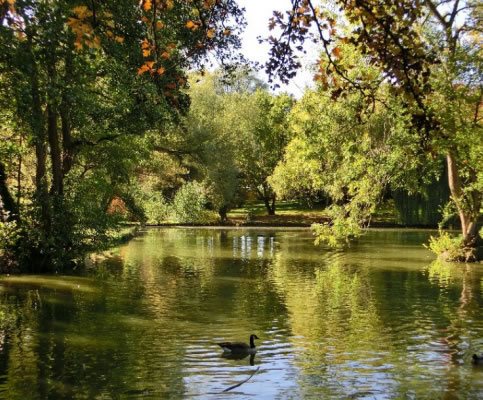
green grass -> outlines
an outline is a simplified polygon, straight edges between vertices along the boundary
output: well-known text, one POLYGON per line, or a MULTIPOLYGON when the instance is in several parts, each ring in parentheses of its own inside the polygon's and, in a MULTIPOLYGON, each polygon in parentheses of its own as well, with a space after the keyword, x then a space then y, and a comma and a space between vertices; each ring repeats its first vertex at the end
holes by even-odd
MULTIPOLYGON (((276 215, 297 215, 316 214, 322 217, 325 216, 324 209, 319 207, 310 208, 294 201, 280 201, 276 203, 276 215)), ((267 211, 265 205, 262 201, 246 201, 243 207, 231 210, 228 214, 228 217, 246 217, 250 211, 255 216, 267 215, 267 211)))
MULTIPOLYGON (((328 217, 323 206, 317 206, 312 208, 294 201, 280 201, 276 203, 276 216, 268 216, 266 208, 262 201, 246 201, 243 207, 231 210, 228 214, 228 219, 237 222, 246 222, 247 216, 251 213, 253 217, 252 223, 261 223, 278 225, 289 224, 301 224, 310 225, 315 222, 319 222, 323 221, 328 217)), ((396 220, 396 211, 392 202, 387 202, 381 206, 373 217, 372 223, 394 224, 396 220)))
POLYGON ((228 219, 236 223, 245 223, 250 213, 253 217, 250 223, 272 225, 310 225, 315 222, 320 222, 327 216, 323 208, 319 207, 311 208, 294 201, 280 201, 276 203, 276 215, 272 216, 268 215, 265 205, 262 201, 246 201, 243 207, 231 210, 228 214, 228 219))

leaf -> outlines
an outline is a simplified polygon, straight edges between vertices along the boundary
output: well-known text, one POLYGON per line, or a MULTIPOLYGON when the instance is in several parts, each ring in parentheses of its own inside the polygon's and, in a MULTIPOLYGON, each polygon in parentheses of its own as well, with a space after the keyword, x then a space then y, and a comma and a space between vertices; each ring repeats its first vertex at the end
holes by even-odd
POLYGON ((80 6, 73 8, 73 10, 72 10, 80 19, 84 19, 89 17, 93 15, 93 13, 85 6, 80 6))
POLYGON ((150 70, 153 66, 154 64, 154 61, 148 61, 144 64, 147 65, 150 70))
POLYGON ((162 29, 164 26, 164 24, 160 21, 159 20, 156 24, 156 28, 158 29, 162 29))
POLYGON ((147 49, 146 49, 141 53, 143 53, 143 57, 147 57, 151 54, 151 50, 147 49))
POLYGON ((186 24, 186 26, 188 29, 192 29, 195 25, 194 22, 190 20, 190 22, 189 20, 186 24))
POLYGON ((169 59, 171 58, 171 55, 167 52, 163 52, 161 55, 162 58, 169 59))
POLYGON ((119 36, 116 36, 115 39, 118 43, 122 43, 124 42, 124 38, 119 36))
POLYGON ((145 11, 149 11, 152 7, 152 3, 151 0, 144 0, 144 2, 143 7, 145 11))
POLYGON ((157 69, 157 72, 159 75, 163 75, 165 71, 166 70, 162 67, 161 67, 157 69))
POLYGON ((231 34, 231 30, 229 29, 225 29, 223 33, 225 36, 229 36, 231 34))
POLYGON ((150 47, 149 43, 147 39, 144 39, 141 46, 142 49, 146 49, 150 47))
POLYGON ((172 90, 176 89, 176 83, 172 82, 170 82, 166 84, 166 88, 170 89, 174 89, 172 90))
POLYGON ((332 51, 333 55, 338 58, 340 59, 342 57, 340 48, 339 47, 335 47, 332 51))
POLYGON ((213 37, 215 33, 215 29, 213 28, 212 28, 208 30, 207 33, 208 38, 211 38, 209 39, 213 38, 213 37))
POLYGON ((149 67, 146 65, 141 66, 138 70, 137 73, 139 75, 140 75, 149 70, 149 67))

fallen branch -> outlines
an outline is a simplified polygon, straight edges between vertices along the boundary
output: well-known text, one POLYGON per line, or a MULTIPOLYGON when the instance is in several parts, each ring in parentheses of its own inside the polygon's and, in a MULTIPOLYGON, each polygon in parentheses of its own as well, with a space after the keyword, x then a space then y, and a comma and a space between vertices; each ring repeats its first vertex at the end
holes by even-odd
POLYGON ((233 389, 238 387, 247 382, 257 373, 260 368, 259 366, 247 379, 241 382, 226 389, 221 392, 222 393, 227 392, 233 389))

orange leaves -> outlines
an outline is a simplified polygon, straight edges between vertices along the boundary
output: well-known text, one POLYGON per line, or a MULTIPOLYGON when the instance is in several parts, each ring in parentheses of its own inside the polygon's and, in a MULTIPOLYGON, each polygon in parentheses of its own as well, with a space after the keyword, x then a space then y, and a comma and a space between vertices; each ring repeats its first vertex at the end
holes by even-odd
POLYGON ((186 23, 186 27, 191 30, 194 31, 196 31, 200 26, 200 22, 195 22, 191 20, 190 20, 186 23))
POLYGON ((144 73, 145 72, 149 71, 149 67, 145 64, 143 65, 138 69, 137 74, 140 75, 144 73))
POLYGON ((225 36, 229 36, 231 34, 231 30, 229 29, 225 29, 223 32, 223 33, 225 36))
POLYGON ((208 30, 207 33, 207 37, 210 38, 210 39, 214 37, 215 33, 215 28, 212 28, 208 30))
POLYGON ((150 72, 152 74, 156 73, 157 71, 159 75, 162 75, 164 73, 164 69, 162 68, 156 69, 154 66, 155 62, 153 61, 147 61, 138 69, 137 74, 137 75, 141 75, 146 72, 150 72), (158 72, 160 69, 163 71, 159 72, 158 72))
POLYGON ((79 6, 72 10, 77 16, 77 18, 73 17, 69 18, 66 24, 72 31, 76 36, 74 43, 77 50, 81 50, 85 44, 89 47, 100 47, 100 40, 98 36, 94 32, 93 28, 89 22, 84 21, 85 18, 92 16, 92 12, 87 10, 87 7, 83 6, 79 6))
POLYGON ((80 20, 85 19, 92 16, 94 14, 86 7, 88 6, 79 6, 72 9, 73 13, 77 15, 77 16, 80 20))
POLYGON ((341 59, 342 57, 341 51, 339 47, 335 47, 332 51, 332 53, 336 58, 341 59))
POLYGON ((323 72, 322 72, 318 74, 315 74, 313 80, 316 81, 322 81, 322 83, 327 84, 328 80, 327 75, 323 72))
POLYGON ((170 59, 171 57, 171 55, 167 52, 166 51, 164 52, 159 56, 162 58, 166 59, 170 59))
POLYGON ((206 9, 210 9, 216 2, 216 0, 205 0, 203 1, 203 5, 206 9))
POLYGON ((158 75, 163 75, 165 71, 166 70, 162 67, 158 68, 157 71, 158 75))
MULTIPOLYGON (((82 6, 73 7, 72 12, 75 16, 69 18, 66 24, 76 36, 74 43, 75 48, 80 51, 86 46, 89 48, 99 48, 101 44, 101 39, 95 31, 90 19, 95 15, 87 6, 82 5, 82 6)), ((114 29, 115 25, 112 19, 113 15, 108 12, 98 12, 96 16, 96 22, 100 25, 114 29)), ((125 38, 115 35, 111 29, 107 29, 105 33, 106 38, 123 44, 125 38)))
POLYGON ((151 10, 152 6, 152 1, 150 0, 144 0, 143 3, 143 7, 145 11, 147 11, 151 10))
POLYGON ((148 49, 144 49, 143 51, 142 49, 143 57, 147 57, 150 56, 151 52, 152 51, 148 49))

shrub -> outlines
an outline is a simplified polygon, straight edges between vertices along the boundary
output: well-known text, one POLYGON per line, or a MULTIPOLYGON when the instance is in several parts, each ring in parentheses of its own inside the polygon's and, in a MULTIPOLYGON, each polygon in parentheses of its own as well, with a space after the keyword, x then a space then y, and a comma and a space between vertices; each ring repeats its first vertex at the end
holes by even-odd
POLYGON ((439 236, 430 236, 428 245, 423 245, 437 255, 439 259, 447 261, 467 261, 467 250, 463 243, 463 238, 461 234, 455 237, 446 232, 439 230, 439 236))
POLYGON ((169 205, 166 201, 163 196, 160 192, 154 192, 145 202, 144 206, 148 224, 160 224, 168 219, 170 213, 170 209, 169 205))
POLYGON ((188 182, 181 187, 177 192, 173 200, 173 208, 177 221, 183 223, 201 223, 206 222, 207 212, 206 214, 205 206, 206 200, 201 186, 195 182, 188 182))

